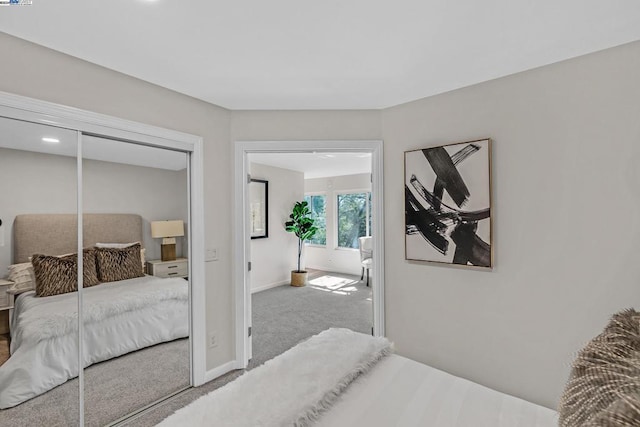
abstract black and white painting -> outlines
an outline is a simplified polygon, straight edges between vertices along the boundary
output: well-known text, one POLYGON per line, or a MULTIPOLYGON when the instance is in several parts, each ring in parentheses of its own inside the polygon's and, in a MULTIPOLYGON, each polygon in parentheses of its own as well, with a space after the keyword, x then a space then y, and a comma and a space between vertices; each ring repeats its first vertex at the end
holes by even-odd
POLYGON ((431 261, 444 263, 491 268, 493 264, 491 232, 491 145, 490 138, 476 141, 452 144, 405 152, 405 258, 409 260, 431 261))

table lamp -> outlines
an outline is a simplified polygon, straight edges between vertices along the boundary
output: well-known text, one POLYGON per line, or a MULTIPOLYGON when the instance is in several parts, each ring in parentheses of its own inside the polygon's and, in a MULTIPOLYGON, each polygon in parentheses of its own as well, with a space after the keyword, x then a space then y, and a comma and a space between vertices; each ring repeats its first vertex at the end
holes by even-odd
POLYGON ((176 241, 175 237, 184 236, 184 222, 181 220, 169 220, 165 221, 151 221, 151 234, 153 238, 162 238, 163 240, 161 246, 161 261, 172 261, 176 260, 176 241))

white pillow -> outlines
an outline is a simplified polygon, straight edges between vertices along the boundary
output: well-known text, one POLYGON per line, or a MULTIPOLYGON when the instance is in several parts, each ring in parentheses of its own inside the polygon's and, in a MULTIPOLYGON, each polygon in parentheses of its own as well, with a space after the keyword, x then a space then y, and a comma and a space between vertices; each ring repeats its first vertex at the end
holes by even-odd
POLYGON ((14 264, 8 267, 9 272, 8 279, 9 280, 15 283, 12 289, 35 289, 35 275, 31 261, 26 263, 14 264))
MULTIPOLYGON (((139 242, 134 242, 130 243, 96 243, 95 246, 99 248, 124 248, 137 244, 142 244, 139 242)), ((140 254, 143 271, 144 271, 145 267, 145 254, 146 250, 145 248, 141 248, 140 254)))
POLYGON ((125 248, 136 244, 140 244, 140 242, 134 242, 130 243, 96 243, 95 246, 99 248, 125 248))

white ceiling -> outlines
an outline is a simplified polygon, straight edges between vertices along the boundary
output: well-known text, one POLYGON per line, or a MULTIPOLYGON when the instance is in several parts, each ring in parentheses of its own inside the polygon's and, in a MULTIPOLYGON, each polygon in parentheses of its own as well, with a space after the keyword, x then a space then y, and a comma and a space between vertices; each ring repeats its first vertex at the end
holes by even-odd
POLYGON ((640 0, 456 0, 326 0, 320 1, 278 0, 263 1, 203 0, 182 1, 174 0, 34 0, 31 6, 2 7, 0 30, 86 60, 231 109, 346 109, 387 107, 640 39, 640 0))
POLYGON ((372 168, 370 153, 321 152, 323 153, 249 153, 248 158, 251 163, 257 163, 296 171, 304 173, 305 179, 350 175, 364 173, 370 173, 372 168))
MULTIPOLYGON (((4 118, 0 117, 0 148, 5 148, 63 156, 76 157, 77 153, 77 132, 45 125, 4 118), (42 138, 56 138, 58 143, 45 142, 42 138)), ((178 171, 186 168, 187 158, 185 153, 128 143, 91 136, 83 136, 82 145, 83 158, 88 159, 178 171)))

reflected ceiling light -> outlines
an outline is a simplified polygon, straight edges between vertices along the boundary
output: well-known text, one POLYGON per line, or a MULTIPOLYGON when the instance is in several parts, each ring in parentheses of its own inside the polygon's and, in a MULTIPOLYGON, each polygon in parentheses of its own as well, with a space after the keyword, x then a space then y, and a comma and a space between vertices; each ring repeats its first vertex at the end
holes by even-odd
POLYGON ((47 143, 56 144, 60 142, 60 140, 56 138, 52 137, 44 137, 43 136, 42 141, 47 143))

